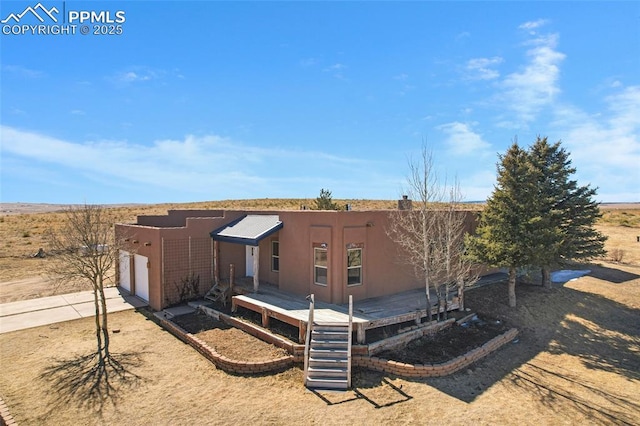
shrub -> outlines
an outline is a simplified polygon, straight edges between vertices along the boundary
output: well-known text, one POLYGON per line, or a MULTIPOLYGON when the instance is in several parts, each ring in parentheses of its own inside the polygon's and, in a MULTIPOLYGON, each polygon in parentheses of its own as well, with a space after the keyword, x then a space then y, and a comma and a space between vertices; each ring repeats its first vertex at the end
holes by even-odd
POLYGON ((177 291, 178 295, 178 303, 182 303, 196 298, 199 296, 200 276, 191 273, 186 276, 182 278, 180 283, 174 282, 174 285, 177 291))
POLYGON ((612 260, 613 261, 618 263, 622 262, 625 253, 623 249, 617 248, 615 248, 611 250, 610 249, 609 254, 612 260))

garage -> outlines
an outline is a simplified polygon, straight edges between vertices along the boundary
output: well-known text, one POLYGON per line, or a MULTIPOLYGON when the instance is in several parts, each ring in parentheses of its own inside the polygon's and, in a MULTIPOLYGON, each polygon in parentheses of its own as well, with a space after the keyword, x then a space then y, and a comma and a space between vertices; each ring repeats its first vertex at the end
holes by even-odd
POLYGON ((135 295, 148 302, 149 300, 149 289, 148 266, 148 258, 134 253, 134 281, 135 295))
POLYGON ((128 291, 131 292, 131 283, 130 260, 130 253, 126 251, 121 250, 119 253, 119 286, 128 291))

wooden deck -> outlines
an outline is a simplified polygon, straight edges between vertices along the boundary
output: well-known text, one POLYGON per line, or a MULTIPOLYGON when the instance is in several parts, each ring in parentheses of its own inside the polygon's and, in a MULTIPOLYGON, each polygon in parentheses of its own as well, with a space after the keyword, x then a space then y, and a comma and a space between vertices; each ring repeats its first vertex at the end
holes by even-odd
MULTIPOLYGON (((262 325, 268 329, 270 317, 299 328, 299 342, 303 343, 305 338, 309 312, 309 302, 305 297, 281 291, 277 287, 261 284, 258 293, 253 293, 253 280, 240 278, 234 288, 234 292, 245 293, 232 297, 232 310, 235 311, 240 306, 262 315, 262 325)), ((360 345, 365 343, 365 331, 371 329, 411 321, 418 323, 427 315, 427 305, 424 289, 416 289, 387 296, 372 298, 354 302, 354 308, 353 325, 357 333, 357 341, 360 345)), ((314 313, 315 322, 322 323, 344 323, 348 321, 348 305, 344 305, 316 302, 314 313)), ((500 272, 481 277, 471 288, 492 284, 506 279, 506 273, 500 272)), ((455 310, 459 308, 457 295, 453 294, 448 310, 455 310)), ((437 308, 434 304, 431 308, 431 314, 437 313, 437 308)), ((436 298, 432 292, 431 299, 435 305, 436 298)))
MULTIPOLYGON (((427 316, 427 306, 424 290, 412 290, 393 295, 375 298, 354 302, 353 317, 353 326, 357 333, 357 341, 360 345, 365 343, 365 334, 366 330, 409 321, 420 323, 421 319, 427 316)), ((274 318, 299 328, 299 342, 304 343, 309 313, 309 302, 304 297, 281 291, 271 286, 260 286, 259 292, 232 296, 232 310, 235 311, 239 306, 261 314, 262 318, 262 324, 265 328, 269 328, 269 319, 274 318)), ((314 320, 318 323, 348 323, 348 306, 316 302, 314 312, 314 320)), ((453 297, 448 310, 458 309, 457 297, 453 297)), ((432 305, 432 313, 436 312, 436 307, 432 305)), ((432 302, 436 299, 433 294, 432 302)))

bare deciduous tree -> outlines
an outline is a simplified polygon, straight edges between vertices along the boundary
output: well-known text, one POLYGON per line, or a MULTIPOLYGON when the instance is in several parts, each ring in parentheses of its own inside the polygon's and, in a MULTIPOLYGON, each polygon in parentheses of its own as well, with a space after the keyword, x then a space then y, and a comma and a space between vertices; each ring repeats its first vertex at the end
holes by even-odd
POLYGON ((435 240, 433 253, 436 258, 434 272, 438 278, 435 288, 439 306, 438 315, 443 312, 446 319, 449 305, 449 296, 453 291, 457 290, 459 306, 460 310, 464 309, 464 287, 472 284, 479 278, 473 269, 473 264, 464 254, 464 248, 465 235, 469 232, 468 225, 468 220, 470 213, 462 204, 462 194, 458 182, 454 181, 450 186, 445 185, 448 197, 436 207, 432 212, 436 226, 435 231, 431 237, 435 240))
POLYGON ((433 153, 423 144, 419 161, 409 160, 409 175, 407 181, 406 193, 412 200, 412 210, 393 211, 391 215, 387 232, 391 239, 399 245, 403 261, 412 266, 416 276, 424 282, 427 305, 430 309, 433 305, 431 296, 436 296, 438 317, 442 309, 446 315, 449 293, 456 286, 459 294, 460 309, 463 309, 463 287, 473 280, 471 264, 463 254, 464 246, 464 236, 467 231, 466 220, 468 213, 461 208, 462 197, 458 182, 448 186, 446 179, 442 184, 434 167, 433 153))
MULTIPOLYGON (((124 245, 124 241, 116 238, 114 230, 115 219, 107 209, 93 205, 86 205, 79 207, 70 207, 64 211, 65 219, 61 229, 49 230, 48 237, 50 256, 50 273, 58 287, 69 288, 92 288, 95 311, 95 325, 96 347, 95 353, 75 359, 62 362, 50 371, 55 372, 71 371, 70 367, 74 367, 76 376, 79 363, 87 367, 83 378, 70 378, 70 383, 77 387, 80 383, 84 385, 91 384, 88 390, 89 396, 102 398, 114 388, 109 382, 111 372, 115 372, 122 380, 127 372, 124 366, 109 350, 110 342, 105 287, 115 284, 115 273, 120 250, 124 245)), ((132 354, 120 354, 122 359, 130 358, 132 354)))

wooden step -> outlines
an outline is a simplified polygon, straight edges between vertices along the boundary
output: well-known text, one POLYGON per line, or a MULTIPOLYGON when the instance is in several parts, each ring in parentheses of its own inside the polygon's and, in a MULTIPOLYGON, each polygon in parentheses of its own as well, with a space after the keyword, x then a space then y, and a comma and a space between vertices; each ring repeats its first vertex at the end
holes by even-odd
POLYGON ((309 366, 315 368, 321 368, 325 369, 327 368, 342 369, 347 367, 348 361, 342 358, 319 358, 321 359, 313 358, 309 358, 309 366))
POLYGON ((341 331, 343 332, 347 331, 348 333, 348 325, 337 323, 315 323, 313 326, 313 330, 322 331, 341 331))
POLYGON ((326 358, 330 358, 347 359, 348 353, 348 348, 342 348, 338 349, 332 348, 319 348, 311 347, 309 353, 309 357, 313 359, 326 358))
POLYGON ((348 340, 349 334, 348 336, 348 331, 330 331, 318 330, 314 329, 312 332, 312 338, 323 338, 341 340, 348 340))
POLYGON ((326 377, 347 378, 348 370, 345 363, 344 367, 336 368, 330 368, 314 367, 310 366, 308 369, 308 373, 309 377, 315 378, 317 379, 326 377))
POLYGON ((340 390, 347 390, 350 382, 349 360, 350 348, 350 342, 349 325, 341 322, 313 322, 310 327, 310 333, 308 345, 308 356, 306 368, 306 386, 313 389, 340 390))
POLYGON ((316 379, 309 377, 307 380, 307 387, 317 389, 328 389, 335 390, 333 389, 346 390, 348 387, 348 382, 346 379, 332 378, 328 378, 316 379))
POLYGON ((336 340, 316 339, 312 339, 311 342, 311 348, 332 349, 330 348, 339 349, 348 349, 348 340, 336 340))

